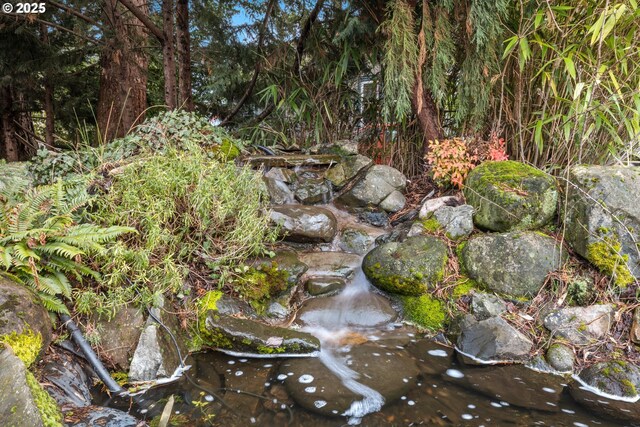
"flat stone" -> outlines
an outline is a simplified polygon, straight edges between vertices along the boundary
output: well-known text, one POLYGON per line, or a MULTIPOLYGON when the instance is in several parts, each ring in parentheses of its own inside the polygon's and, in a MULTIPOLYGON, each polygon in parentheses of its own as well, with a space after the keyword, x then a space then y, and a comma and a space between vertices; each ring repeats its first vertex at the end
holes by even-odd
POLYGON ((534 297, 544 284, 548 274, 560 268, 566 255, 559 243, 553 238, 533 232, 511 232, 482 235, 468 240, 461 252, 461 260, 469 277, 491 290, 503 294, 519 297, 534 297))
POLYGON ((287 390, 296 403, 305 409, 326 416, 337 416, 360 417, 368 413, 377 411, 386 405, 393 403, 406 393, 416 381, 418 370, 413 360, 405 351, 380 347, 370 344, 356 345, 348 352, 338 352, 334 357, 343 366, 343 379, 327 368, 320 359, 288 360, 281 365, 280 372, 287 390))
POLYGON ((315 206, 289 205, 282 205, 271 208, 270 216, 272 221, 281 227, 280 232, 281 236, 286 240, 294 242, 305 243, 331 242, 337 233, 337 224, 335 215, 328 209, 315 206))
POLYGON ((367 231, 360 228, 355 228, 349 227, 342 230, 340 234, 340 238, 338 242, 338 247, 342 250, 346 252, 362 255, 366 254, 372 247, 375 241, 375 237, 367 233, 367 231))
POLYGON ((603 304, 584 307, 571 307, 555 310, 553 311, 544 318, 544 326, 555 335, 562 337, 574 344, 579 345, 586 345, 605 337, 609 330, 613 320, 614 312, 614 307, 609 304, 603 304))
POLYGON ((271 356, 288 355, 292 354, 313 356, 321 348, 318 339, 309 334, 284 328, 269 326, 252 320, 227 316, 214 311, 209 311, 205 323, 206 330, 202 334, 205 344, 223 351, 252 354, 258 357, 267 355, 271 356))
POLYGON ((313 296, 332 294, 336 293, 344 289, 345 285, 345 279, 338 277, 321 277, 317 278, 309 278, 306 283, 305 287, 308 293, 313 296))
POLYGON ((43 427, 43 422, 40 416, 36 403, 33 398, 26 379, 26 369, 22 361, 16 357, 12 351, 8 348, 2 349, 0 345, 0 417, 3 425, 10 426, 18 426, 43 427))
MULTIPOLYGON (((522 361, 527 359, 534 344, 529 339, 500 317, 493 317, 488 319, 477 322, 471 321, 467 322, 463 325, 461 333, 458 339, 457 346, 461 351, 474 358, 486 361, 522 361)), ((478 364, 478 362, 466 356, 465 363, 472 364, 478 364)))
POLYGON ((472 294, 471 304, 472 312, 477 320, 484 320, 493 317, 498 316, 506 311, 506 303, 498 297, 494 295, 478 292, 472 294))
POLYGON ((360 255, 341 252, 308 252, 299 254, 299 259, 309 267, 305 274, 308 277, 312 277, 316 278, 323 277, 339 277, 347 280, 353 276, 356 270, 360 267, 361 259, 360 255))
POLYGON ((292 169, 273 167, 266 172, 264 176, 268 178, 284 182, 288 184, 295 182, 296 178, 296 174, 292 169))
POLYGON ((374 293, 362 293, 352 300, 342 300, 340 296, 310 299, 305 302, 298 311, 296 321, 303 326, 310 326, 323 327, 330 329, 338 325, 345 327, 361 327, 366 328, 377 327, 389 324, 398 318, 398 313, 392 308, 388 299, 374 293))
POLYGON ((251 156, 245 159, 247 162, 254 166, 277 167, 312 166, 319 166, 335 164, 339 162, 341 158, 339 155, 331 154, 318 154, 314 155, 296 154, 290 155, 262 156, 251 156))

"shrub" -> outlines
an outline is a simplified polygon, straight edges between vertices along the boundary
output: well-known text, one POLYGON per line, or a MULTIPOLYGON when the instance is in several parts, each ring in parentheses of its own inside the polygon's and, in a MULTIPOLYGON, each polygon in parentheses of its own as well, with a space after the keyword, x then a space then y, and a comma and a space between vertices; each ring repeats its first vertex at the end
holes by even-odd
POLYGON ((200 276, 213 272, 212 277, 222 285, 227 280, 232 267, 250 256, 265 253, 265 242, 274 242, 277 235, 269 226, 269 216, 264 213, 268 199, 264 193, 261 176, 247 167, 240 168, 229 162, 222 162, 210 159, 205 151, 193 146, 186 151, 168 147, 165 154, 152 156, 140 162, 130 164, 115 176, 109 192, 99 200, 91 217, 107 226, 129 225, 135 227, 139 234, 128 236, 117 243, 110 258, 100 260, 108 289, 119 296, 103 300, 107 303, 131 296, 128 279, 140 293, 159 294, 169 290, 179 293, 189 272, 197 270, 200 276))
POLYGON ((461 189, 465 179, 470 170, 474 168, 477 157, 468 153, 467 146, 464 140, 460 138, 429 141, 429 151, 426 157, 427 162, 431 165, 431 170, 435 181, 440 185, 453 185, 461 189))
POLYGON ((99 278, 98 273, 89 267, 83 257, 102 253, 106 250, 104 244, 113 240, 120 235, 133 230, 127 227, 114 226, 105 228, 91 224, 78 224, 73 215, 90 201, 82 183, 66 183, 59 181, 54 185, 41 187, 28 191, 21 202, 3 203, 0 215, 0 274, 19 283, 30 287, 37 291, 45 306, 49 311, 68 313, 67 309, 60 297, 70 298, 71 294, 71 278, 81 281, 83 277, 99 278))

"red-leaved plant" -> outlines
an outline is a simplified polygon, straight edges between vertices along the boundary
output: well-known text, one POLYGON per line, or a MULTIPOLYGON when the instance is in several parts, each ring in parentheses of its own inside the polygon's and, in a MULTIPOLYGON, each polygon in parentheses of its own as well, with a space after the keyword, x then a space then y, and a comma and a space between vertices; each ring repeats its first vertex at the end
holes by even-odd
POLYGON ((446 186, 453 185, 458 188, 462 188, 465 179, 470 170, 475 167, 478 157, 469 153, 467 146, 464 140, 460 138, 454 138, 450 139, 438 140, 429 141, 429 151, 425 158, 430 165, 433 177, 437 184, 446 186))

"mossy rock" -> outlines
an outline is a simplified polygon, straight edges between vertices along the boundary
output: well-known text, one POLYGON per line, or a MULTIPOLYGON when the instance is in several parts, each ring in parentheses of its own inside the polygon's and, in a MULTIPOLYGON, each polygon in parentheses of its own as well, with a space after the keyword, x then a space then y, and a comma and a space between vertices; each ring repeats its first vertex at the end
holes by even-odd
POLYGON ((589 367, 582 371, 579 375, 582 380, 588 384, 606 393, 621 397, 632 398, 637 396, 640 385, 640 367, 623 360, 613 360, 613 361, 598 363, 589 367))
POLYGON ((555 239, 536 232, 526 231, 517 231, 508 233, 498 233, 482 235, 471 239, 464 244, 460 246, 460 259, 464 272, 472 279, 476 281, 482 286, 500 294, 516 297, 532 297, 541 289, 549 273, 560 268, 566 258, 566 253, 555 239))
POLYGON ((494 231, 503 231, 536 229, 546 224, 555 215, 558 197, 558 191, 555 179, 546 173, 529 165, 514 161, 502 161, 498 162, 486 162, 477 167, 470 172, 465 182, 464 194, 468 204, 472 205, 475 210, 474 223, 481 228, 494 231))
POLYGON ((574 166, 570 171, 569 178, 570 184, 566 197, 566 203, 561 204, 567 208, 564 214, 566 229, 566 239, 576 252, 588 260, 602 272, 612 277, 615 284, 621 287, 631 284, 636 278, 640 278, 640 258, 638 242, 640 242, 640 167, 606 166, 574 166))
POLYGON ((377 287, 387 292, 403 295, 416 296, 424 294, 427 289, 434 286, 444 278, 444 270, 448 260, 446 245, 439 239, 432 236, 413 236, 402 242, 389 242, 375 248, 366 255, 363 261, 362 268, 369 280, 377 287))

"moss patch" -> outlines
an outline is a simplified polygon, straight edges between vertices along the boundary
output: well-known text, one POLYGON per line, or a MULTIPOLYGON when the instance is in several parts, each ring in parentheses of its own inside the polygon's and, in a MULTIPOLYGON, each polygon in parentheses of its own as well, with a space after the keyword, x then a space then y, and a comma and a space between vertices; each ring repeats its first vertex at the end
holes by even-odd
POLYGON ((633 282, 634 278, 627 265, 629 257, 621 254, 621 243, 614 237, 608 236, 587 246, 587 259, 597 267, 602 272, 612 277, 616 285, 620 287, 625 287, 633 282))
POLYGON ((446 318, 445 308, 442 302, 428 295, 422 295, 417 297, 403 297, 402 299, 404 310, 405 318, 409 321, 417 325, 434 331, 442 329, 446 318))
POLYGON ((43 423, 44 427, 61 427, 63 418, 59 408, 53 398, 45 391, 31 372, 27 371, 26 374, 26 380, 31 392, 32 396, 37 407, 43 423))
POLYGON ((21 334, 14 332, 0 336, 0 343, 9 346, 20 360, 28 367, 36 360, 42 348, 42 339, 41 334, 30 329, 21 334))
POLYGON ((440 224, 436 218, 432 217, 428 218, 421 221, 423 228, 428 232, 433 233, 437 232, 442 229, 442 225, 440 224))
POLYGON ((269 299, 277 295, 285 290, 290 286, 288 281, 289 275, 287 271, 279 269, 277 263, 273 262, 270 264, 263 264, 256 267, 251 267, 237 279, 233 282, 234 291, 254 308, 258 314, 263 314, 266 309, 269 299))
POLYGON ((472 279, 464 276, 457 280, 452 293, 452 299, 456 300, 463 296, 468 294, 478 289, 478 283, 472 279))

